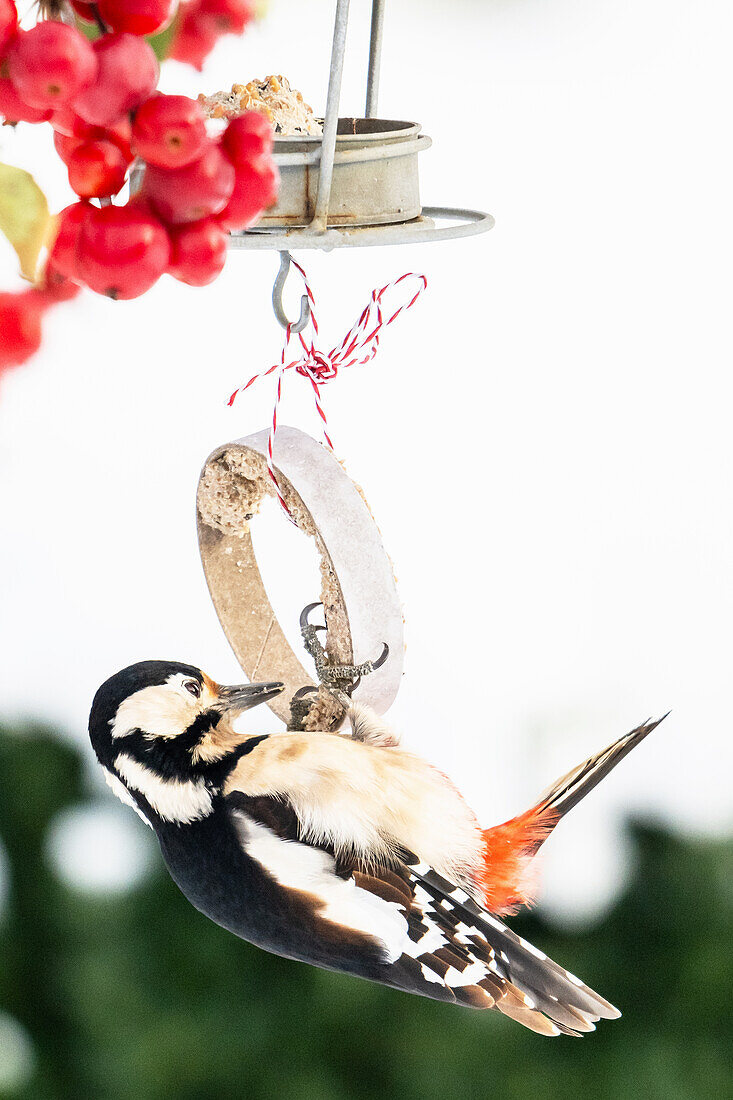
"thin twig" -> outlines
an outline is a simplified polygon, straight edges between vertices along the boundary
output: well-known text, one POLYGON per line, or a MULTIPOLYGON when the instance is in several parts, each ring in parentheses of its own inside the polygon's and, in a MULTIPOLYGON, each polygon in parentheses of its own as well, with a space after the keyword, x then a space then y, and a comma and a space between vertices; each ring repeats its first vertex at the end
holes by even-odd
POLYGON ((101 35, 106 35, 108 32, 108 28, 101 16, 98 6, 95 2, 88 5, 96 23, 101 35))

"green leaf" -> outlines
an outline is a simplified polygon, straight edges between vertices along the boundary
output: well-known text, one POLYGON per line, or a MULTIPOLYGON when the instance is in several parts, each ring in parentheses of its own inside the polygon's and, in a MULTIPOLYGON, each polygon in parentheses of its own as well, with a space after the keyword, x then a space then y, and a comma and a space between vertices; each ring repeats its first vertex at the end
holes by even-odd
POLYGON ((91 42, 98 40, 101 37, 99 28, 93 23, 91 23, 81 18, 77 14, 75 21, 76 28, 91 42))
POLYGON ((39 254, 52 228, 53 219, 49 213, 48 204, 45 196, 29 173, 16 167, 0 164, 0 228, 15 250, 19 258, 21 273, 31 281, 35 280, 39 254))
POLYGON ((147 37, 147 40, 155 53, 158 60, 162 62, 167 57, 171 42, 174 36, 180 17, 178 14, 171 23, 161 32, 155 35, 147 37))

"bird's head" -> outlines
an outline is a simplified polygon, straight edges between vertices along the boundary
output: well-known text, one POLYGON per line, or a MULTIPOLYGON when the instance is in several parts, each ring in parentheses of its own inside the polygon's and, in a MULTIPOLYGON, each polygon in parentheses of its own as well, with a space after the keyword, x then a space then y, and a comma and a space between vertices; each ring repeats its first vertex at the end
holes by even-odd
POLYGON ((92 746, 114 790, 122 797, 117 784, 122 783, 138 808, 149 817, 149 808, 163 819, 181 823, 204 816, 200 810, 210 802, 216 786, 250 739, 233 731, 232 720, 246 710, 277 695, 285 685, 275 682, 247 684, 228 687, 219 685, 194 666, 168 661, 144 661, 127 667, 105 681, 94 696, 88 727, 92 746))

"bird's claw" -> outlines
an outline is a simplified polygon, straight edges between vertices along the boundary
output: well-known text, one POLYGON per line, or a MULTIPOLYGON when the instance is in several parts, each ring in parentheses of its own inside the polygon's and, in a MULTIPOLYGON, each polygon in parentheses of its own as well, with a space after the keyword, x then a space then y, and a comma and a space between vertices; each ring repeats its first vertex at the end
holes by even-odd
POLYGON ((328 629, 324 626, 316 626, 309 622, 309 614, 318 607, 323 605, 318 601, 306 606, 301 612, 299 622, 301 633, 309 629, 328 629))
MULTIPOLYGON (((310 623, 309 618, 310 613, 322 604, 318 603, 308 604, 300 614, 300 627, 306 650, 313 658, 319 682, 329 691, 350 697, 362 678, 383 666, 389 654, 389 646, 384 642, 382 652, 376 660, 349 665, 345 664, 329 664, 326 652, 317 635, 319 630, 327 630, 327 627, 310 623)), ((301 689, 299 695, 306 689, 301 689)))
POLYGON ((306 685, 297 690, 292 697, 292 701, 299 701, 305 698, 307 695, 318 691, 320 689, 315 685, 306 685))
POLYGON ((390 651, 389 645, 384 641, 382 654, 374 661, 372 663, 372 671, 373 671, 383 666, 387 659, 390 651))

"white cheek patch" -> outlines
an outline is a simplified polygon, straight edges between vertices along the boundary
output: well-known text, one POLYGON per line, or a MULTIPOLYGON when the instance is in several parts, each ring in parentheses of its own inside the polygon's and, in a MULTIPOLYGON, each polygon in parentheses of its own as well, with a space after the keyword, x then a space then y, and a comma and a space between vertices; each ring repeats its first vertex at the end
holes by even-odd
POLYGON ((125 786, 118 777, 105 767, 102 768, 106 782, 118 799, 133 808, 136 813, 146 825, 152 829, 152 825, 148 819, 139 807, 125 786))
POLYGON ((181 824, 187 824, 205 817, 212 812, 212 797, 202 779, 185 781, 163 779, 150 769, 124 753, 119 753, 114 762, 114 766, 129 787, 143 794, 150 805, 163 820, 181 824))
POLYGON ((174 737, 179 735, 193 722, 200 710, 199 702, 178 685, 181 676, 175 676, 166 684, 145 687, 126 698, 120 705, 110 726, 112 739, 121 738, 137 728, 146 733, 162 737, 174 737))
POLYGON ((362 933, 378 941, 383 947, 388 962, 394 962, 400 957, 408 942, 406 921, 398 904, 386 901, 357 886, 353 879, 344 880, 336 875, 334 859, 327 853, 299 842, 283 840, 268 828, 252 821, 246 814, 235 812, 234 817, 240 823, 239 834, 246 853, 260 864, 280 885, 315 895, 321 903, 319 916, 339 926, 362 933))

